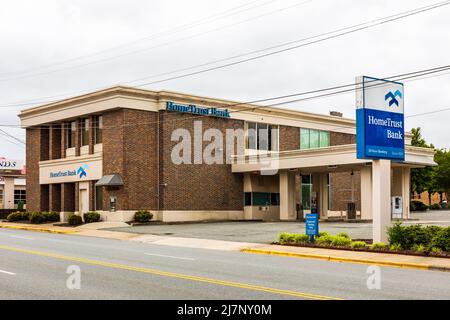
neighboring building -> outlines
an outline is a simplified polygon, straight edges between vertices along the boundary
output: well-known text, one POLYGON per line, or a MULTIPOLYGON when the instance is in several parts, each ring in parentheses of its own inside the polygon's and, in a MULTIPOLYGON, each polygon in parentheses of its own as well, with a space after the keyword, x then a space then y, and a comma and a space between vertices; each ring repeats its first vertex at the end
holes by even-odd
MULTIPOLYGON (((329 116, 254 105, 165 91, 158 92, 120 86, 21 111, 19 115, 27 136, 27 198, 29 211, 48 210, 82 213, 94 210, 100 212, 105 220, 132 221, 135 210, 149 209, 159 221, 176 221, 237 219, 296 220, 316 202, 322 219, 344 215, 349 201, 355 202, 359 217, 371 220, 371 160, 356 160, 355 121, 337 116, 329 116), (242 140, 233 141, 231 154, 228 146, 214 147, 214 156, 225 158, 225 163, 206 164, 194 149, 177 154, 185 159, 192 160, 192 164, 178 164, 173 159, 174 148, 180 148, 181 134, 187 135, 195 141, 200 137, 200 143, 206 151, 218 131, 227 139, 227 128, 242 132, 242 140), (270 169, 278 169, 268 175, 270 169)), ((409 214, 409 186, 410 168, 434 164, 432 150, 410 146, 411 135, 407 134, 406 158, 404 163, 392 163, 392 196, 403 196, 404 218, 409 214)))
POLYGON ((4 209, 9 210, 17 209, 20 201, 22 201, 26 208, 26 194, 25 171, 23 164, 23 161, 17 160, 7 159, 0 156, 0 210, 4 209))
MULTIPOLYGON (((414 193, 412 200, 419 200, 421 201, 428 206, 430 206, 430 200, 429 193, 426 191, 420 194, 414 193)), ((445 193, 442 194, 442 200, 441 198, 441 194, 436 192, 431 195, 431 205, 436 204, 441 204, 441 200, 443 201, 447 201, 448 203, 448 200, 445 193)))

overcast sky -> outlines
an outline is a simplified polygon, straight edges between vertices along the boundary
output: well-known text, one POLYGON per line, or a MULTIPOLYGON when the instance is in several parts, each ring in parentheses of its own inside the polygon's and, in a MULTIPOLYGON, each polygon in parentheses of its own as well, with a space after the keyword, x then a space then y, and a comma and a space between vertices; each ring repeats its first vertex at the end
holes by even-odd
MULTIPOLYGON (((439 1, 415 0, 392 1, 384 0, 229 0, 225 1, 213 0, 146 0, 74 0, 68 1, 54 0, 3 1, 0 10, 0 124, 19 125, 18 112, 38 101, 61 98, 65 96, 144 78, 129 85, 140 84, 186 73, 186 71, 153 78, 152 76, 308 37, 435 3, 439 1), (17 106, 4 107, 19 102, 23 104, 17 106)), ((450 5, 337 38, 241 64, 189 77, 148 85, 143 88, 159 90, 164 89, 240 101, 246 101, 352 83, 357 75, 384 77, 450 64, 450 5)), ((450 73, 418 81, 405 82, 405 114, 409 115, 450 107, 450 73)), ((424 138, 439 147, 450 148, 450 111, 406 119, 406 130, 418 126, 422 127, 424 138)), ((326 114, 331 110, 342 111, 346 117, 355 118, 354 92, 336 96, 299 102, 288 106, 298 110, 326 114)), ((25 158, 25 147, 19 143, 0 134, 0 156, 17 159, 25 158)), ((20 129, 0 127, 20 139, 25 139, 24 131, 20 129)))

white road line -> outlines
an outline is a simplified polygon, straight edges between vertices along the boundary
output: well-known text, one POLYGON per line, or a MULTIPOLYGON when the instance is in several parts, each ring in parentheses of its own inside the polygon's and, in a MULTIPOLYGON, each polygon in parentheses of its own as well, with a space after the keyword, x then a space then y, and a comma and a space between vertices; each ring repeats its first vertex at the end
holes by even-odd
POLYGON ((10 237, 20 239, 31 240, 35 240, 34 238, 25 236, 11 235, 10 236, 10 237))
POLYGON ((8 272, 9 271, 0 270, 0 274, 1 273, 9 275, 16 275, 16 273, 8 272))
POLYGON ((194 258, 182 257, 166 255, 152 254, 148 253, 144 253, 144 255, 151 256, 161 257, 177 259, 193 261, 195 260, 194 258))

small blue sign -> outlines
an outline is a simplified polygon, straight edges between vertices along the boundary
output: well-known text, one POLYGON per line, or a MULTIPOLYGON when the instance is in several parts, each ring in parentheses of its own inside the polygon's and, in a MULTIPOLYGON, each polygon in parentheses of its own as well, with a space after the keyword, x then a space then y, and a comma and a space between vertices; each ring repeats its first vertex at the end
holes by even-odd
POLYGON ((306 235, 314 236, 318 236, 319 232, 319 214, 311 213, 312 214, 307 214, 305 215, 306 235))

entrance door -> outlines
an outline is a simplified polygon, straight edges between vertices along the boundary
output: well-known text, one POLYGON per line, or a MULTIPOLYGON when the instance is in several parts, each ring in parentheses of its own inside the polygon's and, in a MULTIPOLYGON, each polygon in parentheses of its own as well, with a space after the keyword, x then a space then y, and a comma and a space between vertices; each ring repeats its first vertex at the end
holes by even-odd
POLYGON ((79 194, 79 210, 81 214, 87 213, 89 210, 89 200, 88 193, 87 189, 80 189, 79 194))

